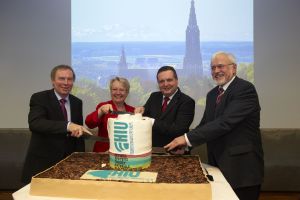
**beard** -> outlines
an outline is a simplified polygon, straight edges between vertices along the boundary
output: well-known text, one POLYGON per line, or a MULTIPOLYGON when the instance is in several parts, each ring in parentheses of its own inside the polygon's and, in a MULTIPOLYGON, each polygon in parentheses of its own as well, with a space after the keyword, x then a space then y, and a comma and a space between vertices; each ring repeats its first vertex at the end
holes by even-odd
POLYGON ((216 77, 213 78, 215 83, 217 84, 215 85, 221 86, 225 84, 226 83, 226 79, 225 76, 220 76, 222 77, 214 78, 216 77))

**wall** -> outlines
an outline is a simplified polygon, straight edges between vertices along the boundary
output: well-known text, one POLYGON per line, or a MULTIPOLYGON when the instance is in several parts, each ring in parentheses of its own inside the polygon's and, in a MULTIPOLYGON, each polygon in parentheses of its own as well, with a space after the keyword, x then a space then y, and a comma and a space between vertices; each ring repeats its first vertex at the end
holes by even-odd
POLYGON ((52 67, 63 63, 70 64, 71 40, 71 0, 25 0, 0 0, 0 67, 1 71, 0 76, 0 110, 2 114, 0 116, 0 128, 21 128, 28 127, 27 120, 27 116, 29 108, 29 99, 32 93, 49 88, 51 88, 50 81, 50 71, 52 67))
POLYGON ((299 24, 300 18, 300 11, 299 13, 300 4, 300 0, 254 0, 254 42, 255 74, 256 86, 258 90, 262 109, 261 116, 261 127, 268 128, 300 128, 300 108, 299 103, 300 93, 298 87, 300 82, 299 80, 300 68, 299 63, 300 41, 300 28, 299 24))
MULTIPOLYGON (((28 128, 27 119, 29 98, 32 93, 51 87, 49 76, 50 71, 53 66, 63 63, 70 64, 71 18, 71 0, 65 0, 0 0, 0 66, 1 70, 0 77, 0 108, 2 115, 0 115, 0 128, 28 128)), ((254 34, 255 56, 255 84, 259 93, 262 110, 261 117, 261 128, 300 128, 300 107, 298 103, 300 96, 298 75, 300 71, 298 64, 298 55, 300 51, 300 28, 299 24, 300 16, 298 9, 300 5, 300 0, 254 0, 254 34)))

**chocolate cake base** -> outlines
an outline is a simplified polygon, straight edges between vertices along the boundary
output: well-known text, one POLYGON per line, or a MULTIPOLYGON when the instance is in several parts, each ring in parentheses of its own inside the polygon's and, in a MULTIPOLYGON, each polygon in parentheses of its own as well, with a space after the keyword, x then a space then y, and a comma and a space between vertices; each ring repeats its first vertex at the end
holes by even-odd
POLYGON ((158 172, 156 183, 141 183, 118 181, 92 180, 80 180, 80 178, 87 170, 112 170, 109 166, 109 155, 97 153, 73 153, 73 154, 47 170, 38 174, 32 178, 30 193, 31 195, 64 197, 79 198, 106 199, 128 199, 132 200, 139 199, 176 199, 187 198, 193 200, 211 199, 211 187, 202 169, 200 160, 198 156, 152 156, 152 162, 150 167, 139 171, 158 172))

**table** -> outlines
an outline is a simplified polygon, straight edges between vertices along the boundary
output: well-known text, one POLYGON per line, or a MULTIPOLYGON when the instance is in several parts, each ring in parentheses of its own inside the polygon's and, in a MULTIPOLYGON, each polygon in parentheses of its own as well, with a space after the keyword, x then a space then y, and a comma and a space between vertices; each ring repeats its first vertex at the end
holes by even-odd
MULTIPOLYGON (((203 167, 206 168, 210 175, 212 175, 214 179, 215 180, 211 182, 212 194, 212 200, 238 200, 238 199, 231 187, 224 177, 220 170, 217 168, 203 163, 203 167)), ((12 194, 14 200, 86 200, 88 199, 68 198, 58 198, 54 197, 36 196, 29 195, 30 185, 30 183, 19 190, 12 194)))

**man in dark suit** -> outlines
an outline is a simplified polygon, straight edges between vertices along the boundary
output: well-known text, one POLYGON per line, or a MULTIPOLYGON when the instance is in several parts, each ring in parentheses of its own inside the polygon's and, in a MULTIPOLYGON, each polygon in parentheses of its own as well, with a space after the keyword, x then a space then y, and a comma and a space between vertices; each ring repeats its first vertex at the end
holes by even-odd
POLYGON ((25 183, 29 183, 32 176, 48 168, 72 153, 72 152, 85 150, 84 141, 82 137, 83 132, 89 132, 81 125, 83 124, 82 107, 82 101, 76 97, 70 94, 75 80, 75 74, 72 68, 66 65, 60 65, 53 68, 51 72, 51 78, 53 89, 40 92, 33 94, 30 100, 30 111, 28 116, 29 128, 31 130, 32 134, 24 166, 22 180, 25 183), (66 101, 60 105, 60 101, 66 101))
POLYGON ((152 147, 162 147, 164 146, 183 133, 188 131, 194 117, 195 103, 193 99, 182 92, 181 91, 178 86, 178 79, 177 74, 174 68, 170 66, 163 66, 158 70, 157 75, 157 80, 160 91, 152 93, 144 106, 136 108, 135 113, 143 113, 144 116, 147 116, 155 119, 152 130, 152 147), (164 100, 167 96, 168 100, 164 100))
POLYGON ((224 52, 217 52, 212 56, 211 63, 211 69, 212 77, 218 85, 207 94, 206 105, 203 117, 199 125, 193 130, 175 139, 165 147, 168 151, 178 147, 187 146, 196 146, 207 142, 208 160, 209 164, 218 167, 241 200, 247 199, 251 200, 258 199, 261 184, 263 179, 264 167, 263 153, 260 130, 260 107, 257 93, 253 84, 237 77, 236 74, 237 67, 235 58, 232 54, 224 52))

